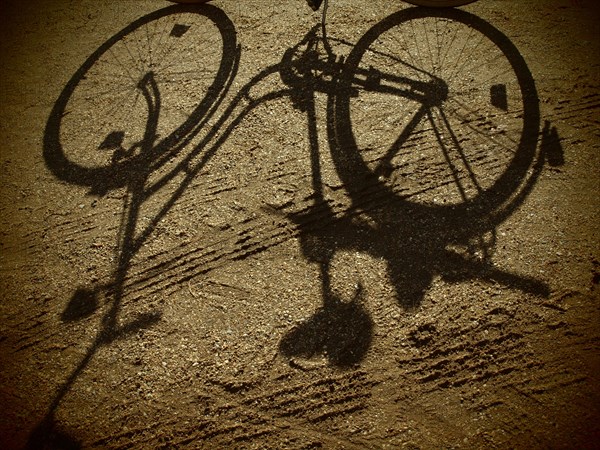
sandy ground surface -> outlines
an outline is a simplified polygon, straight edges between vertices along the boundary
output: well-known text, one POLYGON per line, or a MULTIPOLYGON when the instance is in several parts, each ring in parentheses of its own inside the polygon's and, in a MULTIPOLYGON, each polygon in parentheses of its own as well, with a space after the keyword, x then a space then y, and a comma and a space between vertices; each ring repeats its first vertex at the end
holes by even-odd
POLYGON ((384 0, 332 0, 328 17, 329 49, 310 32, 320 18, 298 0, 215 1, 210 7, 183 9, 158 0, 1 2, 0 241, 0 448, 600 448, 600 254, 598 225, 600 217, 600 9, 594 0, 484 0, 452 13, 415 12, 403 3, 384 0))

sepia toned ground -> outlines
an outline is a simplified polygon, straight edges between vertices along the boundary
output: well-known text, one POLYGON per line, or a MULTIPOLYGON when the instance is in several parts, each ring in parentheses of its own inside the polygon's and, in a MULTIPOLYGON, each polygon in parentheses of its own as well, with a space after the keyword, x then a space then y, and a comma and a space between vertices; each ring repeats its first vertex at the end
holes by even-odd
POLYGON ((12 0, 1 2, 0 240, 0 448, 358 448, 600 448, 600 130, 600 8, 593 0, 486 0, 441 13, 390 0, 331 0, 324 42, 319 18, 300 0, 215 1, 205 6, 177 6, 160 0, 23 2, 12 0))

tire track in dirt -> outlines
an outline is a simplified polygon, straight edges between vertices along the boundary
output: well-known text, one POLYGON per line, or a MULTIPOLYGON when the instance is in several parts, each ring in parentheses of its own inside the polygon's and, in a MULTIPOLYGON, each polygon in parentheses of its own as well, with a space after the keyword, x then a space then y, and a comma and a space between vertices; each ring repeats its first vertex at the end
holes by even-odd
MULTIPOLYGON (((121 301, 123 307, 131 303, 137 303, 158 294, 164 298, 181 289, 189 280, 223 266, 269 249, 284 242, 297 235, 280 216, 250 214, 245 207, 235 223, 227 224, 226 229, 194 239, 176 239, 174 243, 161 241, 162 247, 157 253, 147 250, 156 239, 161 240, 162 227, 171 227, 169 223, 158 222, 154 230, 158 237, 150 235, 147 240, 149 244, 142 247, 128 271, 124 287, 124 295, 121 301)), ((61 242, 64 247, 61 251, 69 260, 78 261, 84 255, 89 258, 115 259, 115 244, 105 244, 107 237, 116 242, 119 225, 112 217, 123 212, 106 210, 93 210, 82 217, 78 213, 57 215, 58 220, 49 221, 41 231, 42 245, 35 245, 34 235, 31 236, 32 250, 35 254, 43 255, 43 243, 46 239, 52 242, 61 242)), ((13 324, 13 329, 21 330, 14 343, 16 353, 35 346, 53 342, 63 331, 55 328, 56 305, 47 305, 48 309, 40 313, 43 317, 24 315, 16 311, 6 322, 13 324)), ((240 188, 235 185, 235 180, 219 177, 215 179, 201 179, 189 188, 202 195, 184 196, 181 202, 175 204, 171 212, 177 215, 194 210, 199 201, 209 210, 222 194, 230 192, 236 197, 240 188)), ((113 275, 109 273, 109 279, 99 280, 103 288, 99 301, 101 306, 111 302, 113 275)), ((285 178, 291 174, 281 165, 281 173, 275 174, 262 182, 266 185, 279 178, 285 178)), ((92 319, 83 317, 84 324, 92 319)), ((163 206, 158 197, 158 208, 163 206)))
MULTIPOLYGON (((58 290, 62 284, 54 283, 61 275, 62 263, 80 268, 82 279, 87 275, 87 264, 91 264, 95 269, 102 260, 107 259, 106 250, 102 236, 107 230, 102 226, 110 222, 105 219, 110 212, 98 210, 86 211, 84 218, 78 208, 72 213, 55 213, 45 222, 41 223, 38 231, 26 233, 25 237, 33 266, 46 287, 43 294, 31 295, 8 315, 4 317, 6 325, 11 328, 12 334, 8 339, 15 354, 23 352, 32 347, 38 347, 44 351, 62 350, 54 346, 54 342, 60 341, 69 330, 55 325, 60 321, 61 309, 65 307, 63 295, 68 298, 73 292, 58 290), (47 264, 46 255, 51 242, 59 257, 61 264, 47 264), (36 315, 25 312, 35 304, 36 315)), ((108 227, 110 232, 117 229, 108 227)))
POLYGON ((197 416, 157 422, 149 428, 160 428, 170 431, 159 438, 144 426, 94 441, 90 447, 103 448, 110 444, 111 449, 128 448, 132 446, 151 446, 155 448, 197 448, 198 444, 223 448, 264 448, 264 439, 276 442, 286 442, 288 448, 304 448, 325 443, 338 445, 342 442, 349 448, 361 448, 361 446, 336 433, 323 433, 319 427, 325 422, 344 418, 368 408, 372 390, 379 382, 362 369, 346 373, 316 377, 312 374, 298 372, 263 380, 241 383, 236 380, 207 380, 212 388, 207 398, 203 393, 197 400, 203 418, 199 420, 197 416))
POLYGON ((599 122, 598 118, 600 107, 600 94, 595 93, 584 94, 578 98, 571 98, 559 100, 546 115, 545 119, 555 122, 564 121, 579 129, 588 129, 594 127, 593 131, 597 135, 597 130, 599 122))
MULTIPOLYGON (((544 429, 549 425, 558 426, 554 421, 563 420, 558 410, 549 411, 548 406, 561 398, 576 399, 584 404, 582 390, 592 382, 588 375, 574 367, 564 354, 594 355, 589 343, 599 341, 595 324, 569 322, 567 308, 554 308, 540 316, 525 316, 520 313, 521 308, 498 306, 491 308, 477 319, 477 323, 461 323, 460 317, 450 318, 439 326, 436 321, 427 321, 411 328, 407 335, 411 345, 420 351, 414 356, 396 359, 403 382, 412 388, 395 396, 395 402, 400 405, 421 399, 418 403, 426 406, 437 401, 438 412, 422 410, 425 415, 431 415, 432 423, 440 421, 438 415, 452 417, 457 414, 455 405, 447 411, 444 397, 459 397, 461 407, 477 418, 494 418, 503 433, 497 434, 492 430, 478 430, 476 446, 509 447, 516 445, 552 446, 552 442, 543 437, 531 435, 530 430, 537 427, 544 429), (550 336, 554 336, 555 347, 553 357, 541 353, 537 343, 546 343, 550 336)), ((562 303, 564 295, 558 292, 549 299, 532 298, 528 310, 544 309, 548 303, 562 303)), ((406 406, 405 411, 409 416, 416 413, 406 406)), ((416 416, 415 420, 425 422, 424 417, 416 416)), ((565 411, 573 405, 563 404, 565 411)), ((463 411, 457 417, 465 416, 463 411)))
POLYGON ((256 224, 256 228, 260 229, 262 238, 256 238, 254 223, 250 223, 231 236, 209 244, 202 242, 198 245, 190 245, 184 244, 177 248, 172 248, 162 261, 156 263, 149 267, 135 267, 136 271, 129 276, 130 284, 126 285, 126 296, 135 299, 159 294, 167 296, 180 289, 182 285, 198 276, 204 275, 219 267, 269 249, 288 240, 291 233, 287 230, 278 226, 268 226, 265 222, 256 224))

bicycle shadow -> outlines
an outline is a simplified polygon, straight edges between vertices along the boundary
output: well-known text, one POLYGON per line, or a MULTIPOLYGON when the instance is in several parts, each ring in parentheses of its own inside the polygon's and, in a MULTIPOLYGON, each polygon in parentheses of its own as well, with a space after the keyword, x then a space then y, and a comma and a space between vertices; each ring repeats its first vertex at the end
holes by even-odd
MULTIPOLYGON (((446 11, 445 17, 475 27, 503 49, 517 71, 531 113, 513 163, 501 180, 477 203, 469 204, 469 210, 419 205, 399 196, 379 181, 379 176, 362 168, 361 151, 350 131, 353 125, 349 115, 337 99, 354 95, 357 87, 349 85, 356 69, 349 66, 336 78, 325 80, 314 76, 313 59, 284 59, 280 64, 264 69, 235 94, 231 103, 187 156, 180 156, 181 150, 204 131, 225 100, 237 72, 240 48, 236 43, 234 26, 224 12, 214 6, 204 5, 201 12, 216 24, 223 37, 223 59, 207 95, 184 123, 171 134, 161 139, 156 132, 162 105, 161 93, 151 72, 144 75, 138 86, 145 100, 148 114, 142 140, 127 148, 118 129, 104 138, 100 149, 113 152, 110 165, 100 168, 87 168, 72 162, 62 149, 60 122, 67 112, 67 105, 78 84, 102 54, 138 27, 169 14, 195 10, 191 7, 173 6, 141 18, 110 39, 88 58, 67 84, 56 103, 48 121, 44 143, 44 157, 48 168, 62 181, 89 188, 91 194, 101 196, 114 189, 125 188, 127 192, 118 234, 117 262, 111 279, 92 288, 77 288, 62 314, 63 322, 73 322, 94 315, 103 301, 108 304, 98 334, 80 362, 58 389, 43 420, 30 437, 30 448, 37 448, 54 437, 65 447, 66 436, 52 431, 56 409, 100 348, 157 323, 162 317, 158 310, 121 322, 122 304, 126 289, 136 285, 127 281, 133 260, 149 237, 208 162, 250 112, 266 102, 289 97, 307 116, 315 204, 303 213, 274 212, 287 218, 297 229, 304 259, 319 265, 323 305, 311 317, 285 334, 280 342, 279 351, 285 357, 309 358, 324 354, 333 367, 348 368, 361 363, 373 342, 373 322, 367 309, 365 291, 360 282, 352 300, 342 299, 332 289, 330 275, 332 255, 340 249, 351 249, 384 260, 400 306, 408 310, 418 308, 436 276, 455 282, 477 279, 501 283, 506 287, 546 297, 550 289, 543 282, 496 268, 490 261, 489 252, 494 245, 494 229, 525 201, 544 165, 544 147, 536 151, 539 132, 538 100, 532 77, 522 57, 508 39, 485 21, 460 11, 446 11), (318 143, 314 97, 315 92, 328 94, 328 142, 338 174, 353 203, 342 215, 334 209, 322 191, 323 181, 319 163, 321 152, 318 143), (182 178, 147 225, 140 225, 140 212, 145 202, 182 173, 182 178), (250 90, 268 76, 279 73, 287 87, 255 98, 250 95, 250 90), (177 159, 177 163, 156 180, 150 178, 171 159, 177 159)), ((400 11, 376 25, 367 33, 370 38, 386 28, 407 18, 407 12, 400 11)), ((363 39, 352 50, 358 53, 365 51, 369 41, 363 39)), ((493 101, 502 107, 502 93, 495 92, 493 101)), ((294 54, 296 46, 285 53, 294 54)))

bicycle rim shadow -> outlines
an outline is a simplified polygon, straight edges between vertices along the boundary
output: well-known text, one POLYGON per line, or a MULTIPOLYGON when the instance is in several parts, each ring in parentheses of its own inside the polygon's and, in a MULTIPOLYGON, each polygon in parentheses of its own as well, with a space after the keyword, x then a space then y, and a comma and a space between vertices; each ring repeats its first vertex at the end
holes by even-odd
MULTIPOLYGON (((526 200, 544 167, 549 149, 545 142, 557 142, 559 138, 545 139, 538 145, 540 123, 539 102, 533 77, 519 51, 507 37, 483 19, 461 10, 447 9, 410 8, 391 15, 371 28, 352 50, 337 84, 335 95, 330 95, 328 103, 328 142, 337 172, 350 196, 352 205, 342 216, 327 199, 318 196, 315 205, 308 213, 293 215, 289 218, 299 228, 303 254, 307 259, 320 265, 324 305, 309 318, 289 331, 280 342, 279 352, 294 364, 296 358, 326 357, 330 365, 344 369, 360 364, 371 346, 373 337, 373 323, 364 304, 363 287, 350 302, 340 302, 330 290, 328 268, 334 249, 351 249, 382 259, 387 263, 388 278, 393 283, 398 305, 409 312, 419 308, 436 275, 451 283, 479 280, 537 296, 547 297, 551 291, 547 284, 534 278, 502 270, 492 265, 491 256, 496 239, 496 227, 509 217, 526 200), (442 205, 414 202, 410 196, 399 194, 398 189, 381 182, 382 174, 369 169, 360 155, 363 150, 356 140, 349 104, 362 90, 377 89, 382 76, 365 72, 365 82, 356 82, 361 57, 384 32, 407 20, 434 17, 459 23, 482 34, 498 48, 514 70, 523 98, 522 113, 524 121, 515 155, 494 184, 462 205, 442 205), (369 78, 374 79, 375 87, 369 87, 369 78)), ((489 91, 490 103, 501 111, 509 109, 503 85, 491 85, 489 91)), ((384 159, 389 159, 390 153, 402 149, 417 125, 416 120, 408 124, 384 159)), ((448 126, 449 140, 460 150, 464 137, 458 135, 448 126)), ((317 136, 311 136, 313 161, 318 160, 317 136)), ((441 148, 445 146, 438 132, 434 138, 441 148)), ((322 185, 322 179, 316 179, 312 184, 322 185)), ((475 177, 467 164, 468 176, 475 177)), ((312 170, 319 177, 319 170, 312 170)))

